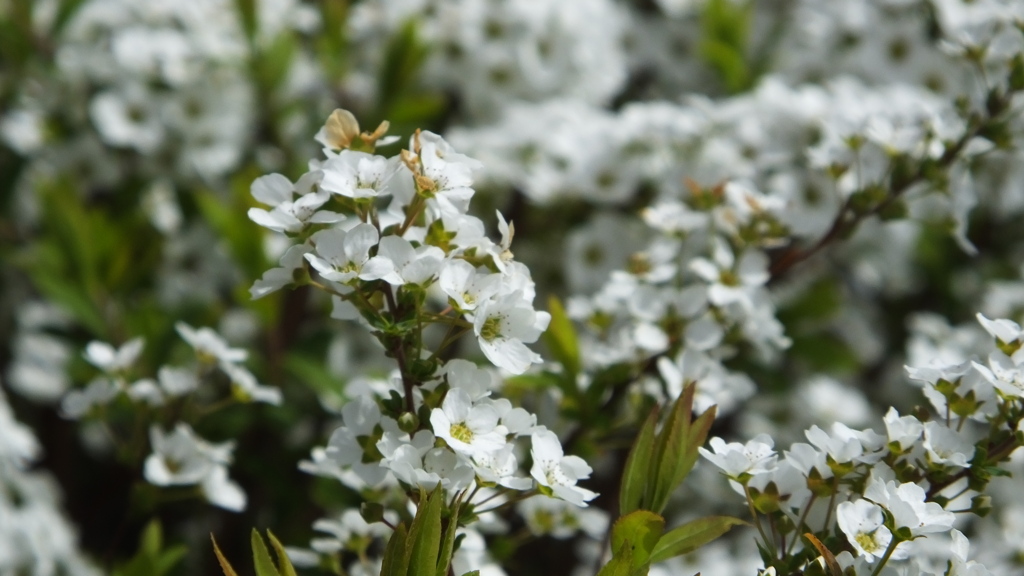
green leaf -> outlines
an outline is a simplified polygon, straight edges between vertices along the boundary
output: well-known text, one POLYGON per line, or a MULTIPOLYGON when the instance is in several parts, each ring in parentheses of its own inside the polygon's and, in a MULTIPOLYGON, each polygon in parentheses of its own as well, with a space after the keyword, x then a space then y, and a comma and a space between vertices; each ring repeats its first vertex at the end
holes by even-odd
POLYGON ((160 576, 169 572, 184 558, 188 551, 187 547, 183 545, 178 545, 164 551, 154 560, 154 568, 149 576, 160 576))
POLYGON ((441 515, 444 498, 444 492, 439 483, 429 496, 421 499, 416 515, 413 520, 409 535, 411 547, 408 572, 409 576, 433 576, 437 566, 438 554, 441 538, 441 515))
POLYGON ((579 348, 575 328, 557 297, 551 296, 548 301, 551 318, 548 328, 543 337, 545 343, 553 355, 563 366, 568 373, 575 379, 581 368, 580 363, 579 348))
POLYGON ((676 486, 673 481, 685 448, 684 444, 689 431, 693 398, 696 387, 691 383, 685 387, 670 410, 655 443, 652 464, 653 475, 648 484, 649 489, 647 492, 650 509, 660 513, 665 507, 672 492, 676 486))
POLYGON ((263 88, 269 91, 283 84, 292 66, 297 47, 296 39, 291 31, 286 30, 275 37, 271 42, 258 56, 255 72, 257 78, 263 88))
POLYGON ((187 550, 184 546, 175 546, 166 550, 163 549, 164 542, 160 523, 154 519, 145 527, 140 537, 138 548, 134 556, 127 562, 116 567, 111 574, 115 576, 162 576, 170 571, 184 556, 187 550))
POLYGON ((752 3, 748 2, 737 3, 730 0, 708 0, 704 5, 701 17, 701 27, 703 34, 700 47, 702 57, 720 75, 727 90, 733 93, 748 89, 753 85, 754 77, 751 67, 746 60, 746 56, 752 12, 752 3))
POLYGON ((290 560, 284 547, 274 534, 268 529, 267 534, 276 555, 281 576, 297 576, 296 571, 290 560))
POLYGON ((270 556, 269 552, 263 539, 254 527, 251 533, 251 543, 255 568, 257 576, 281 576, 274 564, 270 556))
POLYGON ((695 520, 674 529, 664 534, 657 543, 651 555, 650 562, 654 563, 689 553, 725 534, 734 526, 747 524, 746 522, 737 518, 722 516, 712 516, 695 520))
POLYGON ((382 118, 389 118, 392 107, 399 98, 408 91, 428 53, 427 46, 419 39, 417 19, 409 18, 390 39, 386 48, 383 61, 378 78, 378 107, 377 114, 382 118))
POLYGON ((98 336, 106 334, 106 323, 89 296, 81 290, 81 287, 43 267, 44 266, 34 267, 30 272, 35 287, 49 300, 59 305, 62 309, 70 314, 93 334, 98 336))
POLYGON ((256 5, 255 0, 235 0, 235 4, 243 30, 248 41, 252 42, 256 35, 258 27, 258 21, 256 13, 256 5))
POLYGON ((160 553, 162 546, 162 528, 159 522, 154 519, 148 523, 141 537, 139 553, 144 553, 147 555, 154 556, 160 553))
POLYGON ((611 545, 613 550, 621 550, 624 546, 630 549, 631 566, 634 570, 649 566, 651 556, 662 535, 665 525, 664 517, 646 510, 637 510, 619 518, 613 526, 611 537, 611 545))
POLYGON ((690 423, 682 457, 678 463, 672 485, 676 486, 680 485, 692 470, 699 457, 699 448, 704 445, 716 415, 716 406, 712 406, 694 421, 690 423))
POLYGON ((406 576, 409 561, 407 544, 408 534, 405 522, 397 526, 388 541, 385 547, 382 564, 381 576, 406 576))
POLYGON ((454 503, 445 531, 438 557, 437 563, 436 576, 447 576, 454 551, 457 534, 459 513, 461 506, 461 495, 454 503))
POLYGON ((621 545, 618 549, 614 549, 612 558, 602 568, 597 576, 633 576, 633 569, 632 548, 628 542, 621 545))
POLYGON ((221 567, 224 576, 238 576, 237 572, 233 568, 221 552, 217 543, 212 533, 211 534, 211 539, 215 554, 221 567))
POLYGON ((654 448, 654 435, 660 409, 656 406, 649 415, 636 438, 625 464, 620 489, 620 514, 625 515, 649 505, 644 496, 647 489, 647 484, 651 481, 652 455, 654 448))
POLYGON ((231 183, 233 198, 226 201, 211 192, 203 192, 193 195, 204 219, 226 243, 233 260, 241 267, 246 278, 251 281, 260 278, 269 265, 261 248, 261 229, 250 221, 247 216, 249 189, 252 181, 247 173, 242 173, 233 178, 231 183))

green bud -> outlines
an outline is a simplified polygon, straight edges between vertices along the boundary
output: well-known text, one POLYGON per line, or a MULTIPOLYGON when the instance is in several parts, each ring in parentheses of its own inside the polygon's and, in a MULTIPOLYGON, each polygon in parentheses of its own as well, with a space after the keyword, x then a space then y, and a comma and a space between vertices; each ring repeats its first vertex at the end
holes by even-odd
POLYGON ((404 412, 398 419, 398 427, 404 432, 411 434, 418 430, 420 424, 420 420, 416 414, 411 412, 404 412))
POLYGON ((772 514, 780 509, 781 499, 777 487, 774 482, 769 482, 765 487, 764 492, 751 488, 750 490, 754 506, 758 511, 764 514, 772 514))
POLYGON ((377 522, 381 522, 384 518, 384 507, 382 504, 373 502, 363 502, 360 506, 360 514, 366 522, 371 524, 377 522))
POLYGON ((980 517, 985 517, 992 511, 992 503, 990 495, 980 494, 972 498, 971 509, 972 512, 980 517))

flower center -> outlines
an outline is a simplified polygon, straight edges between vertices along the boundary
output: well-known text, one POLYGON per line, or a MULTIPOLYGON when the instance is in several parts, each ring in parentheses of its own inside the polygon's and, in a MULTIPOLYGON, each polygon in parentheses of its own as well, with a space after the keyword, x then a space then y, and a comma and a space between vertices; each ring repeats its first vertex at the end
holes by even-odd
POLYGON ((862 549, 869 553, 875 553, 881 549, 879 542, 874 537, 874 532, 869 533, 867 532, 859 532, 855 537, 855 539, 862 549))
POLYGON ((500 329, 501 331, 501 319, 497 316, 493 316, 486 319, 481 328, 480 335, 485 341, 491 341, 501 336, 500 329))
POLYGON ((474 435, 472 431, 463 423, 456 423, 451 425, 449 432, 451 437, 464 443, 469 444, 472 442, 474 435))
POLYGON ((738 286, 741 284, 739 276, 733 272, 728 270, 724 270, 720 272, 720 280, 721 284, 728 286, 738 286))

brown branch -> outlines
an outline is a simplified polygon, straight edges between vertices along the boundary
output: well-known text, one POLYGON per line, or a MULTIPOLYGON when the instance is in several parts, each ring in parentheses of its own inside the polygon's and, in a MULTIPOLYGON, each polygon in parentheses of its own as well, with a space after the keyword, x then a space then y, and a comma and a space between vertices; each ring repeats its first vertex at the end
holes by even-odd
MULTIPOLYGON (((900 181, 893 182, 890 175, 891 192, 884 200, 867 210, 855 211, 851 205, 850 197, 846 199, 829 228, 822 237, 808 248, 790 247, 770 268, 770 282, 777 281, 796 265, 810 258, 837 240, 847 236, 855 230, 863 220, 880 213, 890 206, 915 185, 925 180, 926 176, 924 168, 929 164, 926 160, 918 165, 916 172, 900 181)), ((947 148, 941 157, 935 161, 934 167, 945 169, 950 167, 969 142, 983 130, 993 118, 989 117, 984 119, 972 118, 969 127, 957 142, 947 148)))

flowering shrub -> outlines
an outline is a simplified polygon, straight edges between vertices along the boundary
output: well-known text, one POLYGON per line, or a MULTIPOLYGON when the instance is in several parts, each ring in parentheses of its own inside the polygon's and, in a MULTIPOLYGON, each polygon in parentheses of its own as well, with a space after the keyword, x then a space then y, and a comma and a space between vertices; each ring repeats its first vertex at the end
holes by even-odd
POLYGON ((0 574, 229 575, 707 574, 885 576, 1016 574, 1024 567, 1024 509, 1019 502, 1024 436, 1024 239, 1019 222, 1024 210, 1024 6, 1007 0, 674 0, 318 2, 299 0, 47 0, 0 4, 0 451, 0 574))

